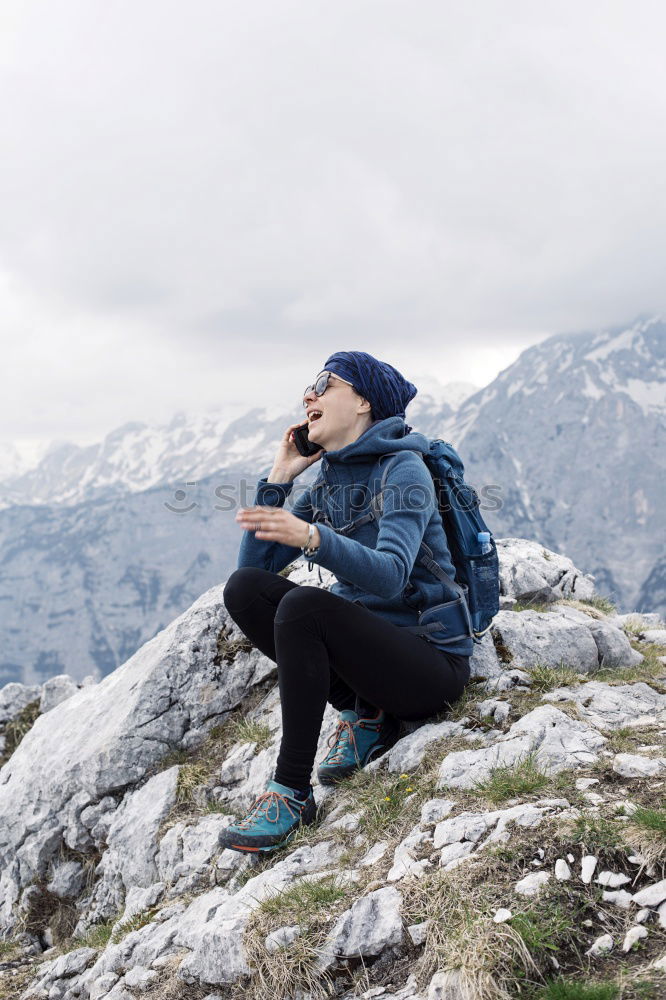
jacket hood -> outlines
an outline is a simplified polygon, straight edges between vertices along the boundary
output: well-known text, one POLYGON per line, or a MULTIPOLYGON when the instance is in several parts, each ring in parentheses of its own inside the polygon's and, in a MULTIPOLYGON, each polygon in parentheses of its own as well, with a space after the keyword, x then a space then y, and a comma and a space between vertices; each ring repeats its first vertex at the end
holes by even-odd
POLYGON ((366 463, 390 451, 413 450, 426 454, 429 450, 429 439, 423 433, 412 431, 407 434, 405 418, 397 415, 374 421, 355 441, 339 449, 325 452, 322 458, 322 466, 326 462, 333 464, 343 464, 366 463))

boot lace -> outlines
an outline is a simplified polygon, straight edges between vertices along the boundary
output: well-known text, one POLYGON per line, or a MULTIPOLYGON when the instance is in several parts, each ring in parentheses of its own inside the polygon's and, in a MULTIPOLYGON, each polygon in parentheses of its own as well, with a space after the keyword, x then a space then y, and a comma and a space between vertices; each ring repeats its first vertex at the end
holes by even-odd
POLYGON ((334 732, 328 741, 328 745, 333 748, 337 744, 339 745, 326 756, 326 763, 340 763, 343 759, 344 753, 347 745, 351 746, 357 763, 360 764, 360 760, 353 728, 355 724, 347 720, 340 719, 334 732))
POLYGON ((288 799, 283 795, 275 791, 267 791, 260 795, 250 809, 249 813, 236 825, 240 829, 248 829, 257 821, 263 819, 270 823, 277 823, 280 813, 280 806, 283 805, 294 819, 300 815, 300 811, 293 809, 288 799))

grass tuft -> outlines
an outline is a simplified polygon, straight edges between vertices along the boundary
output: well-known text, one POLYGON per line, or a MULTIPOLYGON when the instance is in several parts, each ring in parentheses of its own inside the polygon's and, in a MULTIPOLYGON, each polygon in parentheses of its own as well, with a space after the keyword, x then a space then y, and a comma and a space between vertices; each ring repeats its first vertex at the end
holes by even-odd
POLYGON ((320 880, 300 880, 264 899, 257 910, 273 917, 278 916, 281 923, 296 923, 309 919, 314 909, 321 907, 327 907, 346 897, 347 893, 346 889, 337 884, 335 876, 329 876, 320 880))
POLYGON ((561 979, 552 981, 536 994, 535 1000, 618 1000, 620 993, 620 987, 614 983, 587 983, 570 981, 561 979))
POLYGON ((114 927, 118 918, 118 914, 106 921, 93 925, 87 929, 85 933, 74 939, 74 943, 75 947, 89 947, 103 950, 111 939, 114 927))
POLYGON ((616 613, 616 606, 607 596, 599 595, 592 596, 594 597, 583 599, 579 599, 579 603, 596 609, 608 615, 616 613))
POLYGON ((427 873, 418 879, 408 878, 403 881, 403 914, 406 923, 428 921, 426 940, 415 970, 419 984, 423 988, 436 971, 451 972, 455 977, 459 995, 473 997, 477 1000, 506 1000, 517 995, 526 978, 540 977, 538 966, 519 932, 508 923, 497 924, 492 921, 489 900, 497 890, 498 859, 485 858, 449 872, 439 870, 427 873))
POLYGON ((624 825, 613 818, 587 810, 582 810, 580 814, 573 822, 573 829, 571 833, 572 844, 579 845, 587 854, 612 853, 626 846, 624 825))
POLYGON ((528 601, 516 601, 511 610, 515 612, 530 611, 535 611, 541 613, 546 613, 553 610, 554 605, 551 603, 540 602, 527 600, 528 601))
POLYGON ((586 678, 572 667, 563 663, 559 666, 553 667, 542 664, 537 664, 532 667, 528 667, 527 671, 531 677, 533 691, 544 692, 550 691, 562 686, 577 685, 586 678))
POLYGON ((115 923, 112 927, 109 940, 113 943, 116 943, 128 934, 139 929, 149 923, 158 911, 159 907, 155 906, 141 911, 125 920, 121 920, 115 923))
POLYGON ((234 995, 245 1000, 264 1000, 268 997, 278 1000, 305 995, 314 1000, 322 1000, 335 992, 333 976, 319 968, 322 947, 335 919, 348 905, 350 889, 337 883, 335 874, 317 880, 301 879, 262 901, 250 917, 244 936, 244 947, 248 963, 253 972, 250 984, 238 984, 234 995), (299 925, 300 935, 288 946, 270 954, 264 944, 267 934, 281 926, 299 925))
POLYGON ((235 744, 252 743, 257 743, 257 750, 263 749, 270 744, 272 733, 268 726, 257 721, 246 718, 233 719, 226 728, 225 732, 225 736, 228 741, 235 744))
POLYGON ((657 834, 666 840, 666 809, 652 809, 639 807, 632 817, 632 822, 636 825, 657 834))
POLYGON ((485 778, 475 783, 472 790, 493 803, 498 803, 519 796, 529 795, 546 787, 551 784, 553 778, 542 770, 539 763, 538 756, 535 751, 529 751, 526 755, 510 765, 503 765, 493 768, 485 778))

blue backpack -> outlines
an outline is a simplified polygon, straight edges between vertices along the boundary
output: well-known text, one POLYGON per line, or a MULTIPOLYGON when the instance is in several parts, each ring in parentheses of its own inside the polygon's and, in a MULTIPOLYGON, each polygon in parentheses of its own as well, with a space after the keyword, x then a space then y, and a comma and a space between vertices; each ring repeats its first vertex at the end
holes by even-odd
MULTIPOLYGON (((446 622, 448 631, 463 629, 461 634, 453 636, 449 641, 458 640, 466 635, 479 643, 499 610, 499 562, 495 541, 480 512, 480 501, 477 491, 464 481, 464 467, 461 459, 451 444, 440 439, 431 439, 428 455, 416 451, 424 460, 433 479, 439 509, 457 579, 450 578, 434 559, 429 546, 422 542, 416 559, 457 596, 454 601, 422 612, 418 626, 406 629, 427 638, 430 633, 441 633, 442 623, 446 622), (485 541, 479 539, 479 533, 487 532, 485 541)), ((391 463, 387 463, 383 473, 380 488, 373 498, 369 512, 336 530, 346 536, 368 521, 381 519, 383 509, 382 496, 391 463)), ((405 453, 387 452, 382 458, 405 453)), ((321 512, 316 512, 315 521, 321 518, 321 512)))
MULTIPOLYGON (((432 476, 439 508, 457 580, 462 585, 470 614, 474 641, 479 644, 483 635, 490 628, 493 617, 499 612, 499 562, 495 541, 480 511, 480 500, 477 491, 464 481, 464 468, 462 460, 451 444, 440 439, 431 439, 429 453, 422 456, 432 476), (487 533, 487 539, 478 538, 482 532, 487 533)), ((439 579, 456 590, 456 585, 427 554, 419 560, 439 579)), ((386 469, 382 481, 382 487, 386 477, 386 469)))

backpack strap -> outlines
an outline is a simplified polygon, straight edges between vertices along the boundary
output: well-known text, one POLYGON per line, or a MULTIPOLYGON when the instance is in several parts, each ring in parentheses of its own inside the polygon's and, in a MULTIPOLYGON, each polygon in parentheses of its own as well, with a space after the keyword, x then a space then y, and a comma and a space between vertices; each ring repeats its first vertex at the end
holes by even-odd
MULTIPOLYGON (((458 597, 467 597, 464 588, 449 576, 434 559, 432 550, 422 540, 416 559, 442 583, 448 587, 458 597)), ((378 510, 377 521, 383 512, 383 492, 386 486, 386 480, 391 464, 389 463, 385 469, 382 477, 380 489, 373 499, 373 505, 376 498, 378 510)), ((393 452, 386 455, 398 455, 402 452, 393 452)), ((415 452, 423 457, 421 452, 415 452)))
MULTIPOLYGON (((379 521, 383 513, 383 493, 386 488, 386 482, 388 474, 394 463, 388 462, 384 469, 379 490, 372 497, 369 511, 360 517, 352 520, 340 527, 334 527, 322 511, 318 509, 314 512, 313 522, 320 521, 335 530, 337 534, 348 535, 370 521, 375 521, 379 531, 379 521)), ((467 596, 464 588, 447 574, 434 559, 432 551, 426 543, 422 541, 417 554, 417 561, 427 569, 458 598, 467 596)), ((379 459, 404 454, 405 450, 386 453, 379 459)), ((423 627, 424 632, 434 631, 433 627, 423 627)), ((409 449, 419 456, 423 457, 421 452, 409 449)))

